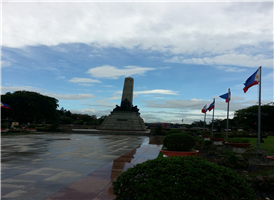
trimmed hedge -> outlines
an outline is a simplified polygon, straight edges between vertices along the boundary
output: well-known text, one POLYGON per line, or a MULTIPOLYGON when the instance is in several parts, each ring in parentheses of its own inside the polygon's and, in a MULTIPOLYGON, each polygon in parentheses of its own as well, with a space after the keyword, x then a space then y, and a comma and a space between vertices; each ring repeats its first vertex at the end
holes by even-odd
POLYGON ((225 138, 225 136, 221 133, 213 133, 213 138, 225 138))
POLYGON ((242 138, 237 137, 239 138, 234 137, 236 138, 228 138, 228 142, 233 143, 250 143, 250 140, 242 138))
POLYGON ((1 124, 1 129, 3 129, 7 128, 7 125, 5 124, 1 124))
POLYGON ((181 133, 172 133, 174 134, 167 135, 163 140, 163 144, 168 150, 175 151, 188 151, 192 149, 195 146, 196 142, 195 138, 187 134, 181 133))
POLYGON ((166 134, 167 135, 175 133, 183 133, 179 130, 177 129, 173 129, 169 130, 166 134))
POLYGON ((234 171, 226 167, 219 166, 216 164, 208 162, 203 159, 195 157, 182 157, 177 156, 173 157, 165 157, 161 159, 149 160, 145 162, 128 169, 119 176, 113 183, 113 189, 116 196, 116 200, 125 200, 144 199, 148 200, 161 199, 189 199, 193 200, 208 199, 238 199, 247 200, 256 199, 256 195, 254 191, 244 179, 234 171))

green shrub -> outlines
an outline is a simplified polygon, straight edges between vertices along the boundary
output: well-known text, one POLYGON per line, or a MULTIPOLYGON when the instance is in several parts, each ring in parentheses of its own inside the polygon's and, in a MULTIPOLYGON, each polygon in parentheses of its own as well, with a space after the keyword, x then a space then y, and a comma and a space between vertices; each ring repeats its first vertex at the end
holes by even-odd
POLYGON ((213 145, 213 141, 209 140, 204 140, 202 145, 202 149, 207 150, 215 150, 216 148, 214 144, 213 145))
POLYGON ((36 126, 32 124, 27 126, 29 127, 27 128, 36 128, 36 126))
POLYGON ((211 131, 205 131, 200 133, 203 135, 210 135, 211 133, 211 131))
POLYGON ((239 135, 246 136, 250 135, 249 134, 249 132, 247 131, 246 131, 239 132, 239 135))
POLYGON ((36 129, 38 127, 44 127, 46 125, 42 124, 35 124, 36 129))
POLYGON ((257 150, 257 148, 252 145, 251 145, 247 147, 245 151, 247 153, 255 153, 257 150))
POLYGON ((51 125, 50 128, 51 129, 57 129, 59 125, 55 123, 51 125))
POLYGON ((228 142, 233 143, 249 143, 250 141, 250 140, 242 138, 238 138, 240 137, 236 138, 228 138, 228 142))
POLYGON ((1 129, 3 129, 7 128, 7 125, 5 124, 1 124, 1 129))
POLYGON ((213 141, 209 140, 204 140, 203 143, 204 146, 212 145, 213 143, 213 141))
POLYGON ((246 199, 250 200, 256 198, 254 191, 244 179, 234 171, 228 168, 220 166, 216 164, 208 162, 203 159, 195 157, 176 157, 165 157, 161 159, 149 160, 145 162, 128 169, 119 176, 113 183, 113 190, 117 200, 146 199, 146 200, 163 199, 189 199, 193 200, 208 199, 246 199))
POLYGON ((217 159, 217 164, 223 166, 233 169, 247 169, 249 167, 249 163, 248 160, 242 159, 240 160, 233 151, 225 151, 225 153, 224 151, 220 157, 219 155, 220 159, 217 159))
POLYGON ((177 129, 171 129, 165 134, 167 135, 175 133, 181 133, 183 132, 177 129))
POLYGON ((46 128, 40 131, 54 132, 61 132, 61 129, 57 127, 59 127, 59 125, 55 123, 53 124, 51 124, 50 126, 44 127, 46 128))
POLYGON ((273 192, 274 180, 267 176, 262 176, 264 177, 256 178, 249 180, 249 182, 251 186, 251 188, 253 188, 255 190, 266 192, 271 192, 269 193, 273 192))
POLYGON ((155 134, 158 135, 162 135, 163 134, 162 127, 160 126, 155 129, 155 134))
POLYGON ((187 134, 181 133, 172 133, 174 134, 167 135, 163 140, 163 144, 168 150, 175 151, 188 151, 192 149, 195 146, 196 142, 195 138, 187 134))
POLYGON ((224 135, 221 133, 214 133, 213 136, 213 138, 224 138, 224 135))
MULTIPOLYGON (((61 123, 62 124, 72 124, 74 121, 72 118, 64 116, 62 116, 61 123)), ((89 124, 87 125, 91 125, 93 124, 89 124)))

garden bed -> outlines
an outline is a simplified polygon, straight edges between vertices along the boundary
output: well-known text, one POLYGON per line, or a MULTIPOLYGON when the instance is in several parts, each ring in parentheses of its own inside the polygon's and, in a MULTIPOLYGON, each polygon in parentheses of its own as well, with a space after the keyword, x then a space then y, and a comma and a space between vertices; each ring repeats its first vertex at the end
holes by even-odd
MULTIPOLYGON (((261 149, 262 155, 258 157, 254 145, 247 148, 245 153, 241 154, 237 154, 233 152, 231 147, 227 145, 224 145, 220 147, 216 147, 215 145, 211 144, 211 146, 204 147, 201 138, 197 138, 196 146, 194 149, 198 150, 201 157, 205 159, 209 162, 215 163, 219 165, 227 167, 235 171, 244 177, 249 184, 254 190, 260 200, 268 198, 269 199, 274 200, 274 161, 266 158, 266 156, 272 154, 273 150, 272 150, 270 142, 274 139, 272 135, 271 137, 267 138, 261 147, 266 147, 266 149, 262 150, 261 149)), ((164 155, 160 152, 157 159, 161 159, 164 155)), ((251 143, 255 143, 255 139, 253 139, 251 143)))
MULTIPOLYGON (((219 148, 214 150, 214 146, 212 149, 206 150, 200 150, 200 156, 210 162, 233 169, 238 173, 245 177, 246 180, 254 190, 257 195, 260 199, 264 199, 269 198, 274 200, 274 161, 269 160, 269 161, 265 158, 260 163, 256 164, 250 164, 250 160, 257 154, 253 152, 249 152, 242 155, 236 154, 231 151, 219 148)), ((263 156, 262 157, 266 157, 265 151, 263 156)))

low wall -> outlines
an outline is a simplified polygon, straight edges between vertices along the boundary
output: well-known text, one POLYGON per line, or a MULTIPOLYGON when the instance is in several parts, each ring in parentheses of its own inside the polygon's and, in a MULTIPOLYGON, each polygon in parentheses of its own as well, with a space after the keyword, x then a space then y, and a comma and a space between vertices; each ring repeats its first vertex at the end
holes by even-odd
POLYGON ((59 127, 57 128, 60 128, 62 132, 72 132, 72 129, 95 129, 99 128, 99 125, 80 125, 64 124, 59 124, 59 127))

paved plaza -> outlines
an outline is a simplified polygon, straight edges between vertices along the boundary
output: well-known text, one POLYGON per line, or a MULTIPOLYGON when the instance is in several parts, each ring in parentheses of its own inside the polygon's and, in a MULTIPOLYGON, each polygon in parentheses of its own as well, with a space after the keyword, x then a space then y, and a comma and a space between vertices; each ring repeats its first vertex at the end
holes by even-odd
POLYGON ((16 200, 38 200, 43 199, 50 200, 65 199, 70 200, 75 199, 94 199, 98 200, 103 199, 114 199, 112 187, 112 181, 116 179, 121 173, 130 167, 147 160, 157 158, 161 146, 161 137, 126 135, 88 134, 54 134, 13 135, 1 136, 1 200, 11 199, 16 200))

